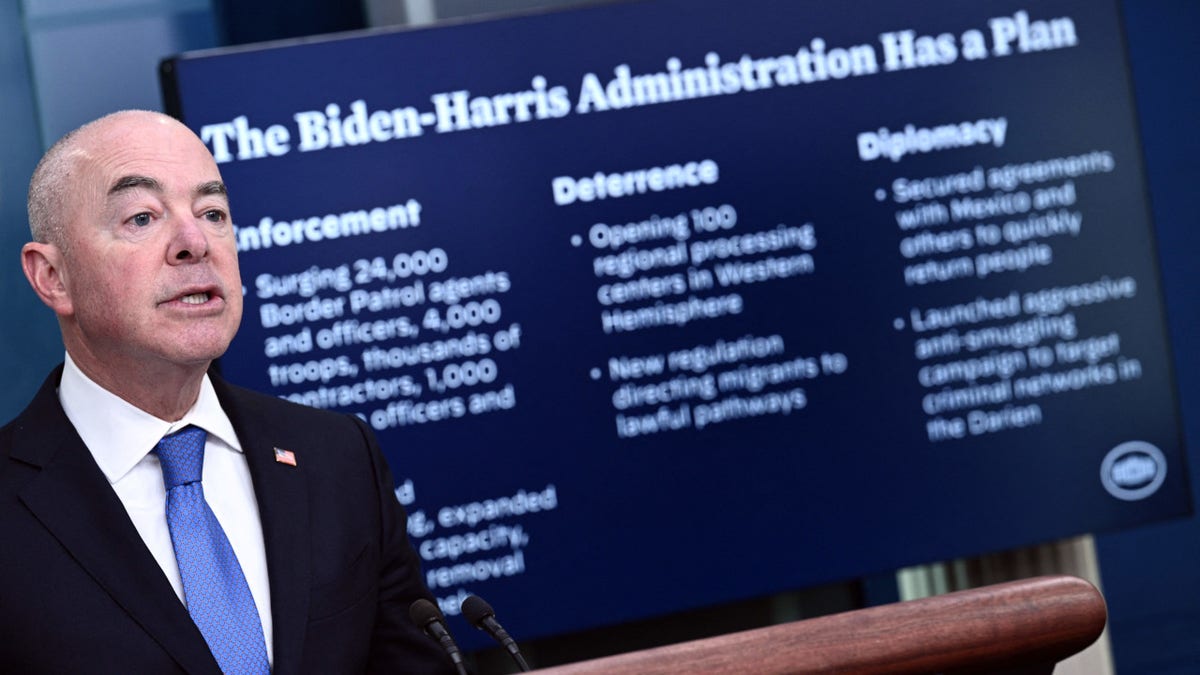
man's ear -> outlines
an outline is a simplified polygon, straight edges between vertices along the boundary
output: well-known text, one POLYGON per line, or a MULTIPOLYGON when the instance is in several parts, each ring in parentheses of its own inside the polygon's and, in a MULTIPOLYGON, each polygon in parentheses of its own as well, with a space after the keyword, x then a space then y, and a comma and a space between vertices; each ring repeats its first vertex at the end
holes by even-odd
POLYGON ((22 265, 25 276, 41 300, 61 317, 73 314, 73 304, 67 286, 63 264, 63 257, 58 247, 52 244, 35 242, 28 242, 22 249, 22 265))

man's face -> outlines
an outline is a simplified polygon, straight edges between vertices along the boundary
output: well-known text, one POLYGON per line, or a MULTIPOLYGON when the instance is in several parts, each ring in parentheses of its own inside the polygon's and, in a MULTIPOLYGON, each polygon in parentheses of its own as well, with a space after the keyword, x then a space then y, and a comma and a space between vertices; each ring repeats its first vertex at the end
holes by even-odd
POLYGON ((70 302, 63 331, 72 331, 75 345, 72 355, 86 371, 114 373, 153 372, 164 365, 203 366, 224 352, 236 331, 242 314, 242 290, 227 198, 216 165, 204 145, 184 126, 160 116, 136 114, 119 118, 90 134, 82 144, 83 152, 72 173, 73 196, 66 212, 62 277, 70 302))

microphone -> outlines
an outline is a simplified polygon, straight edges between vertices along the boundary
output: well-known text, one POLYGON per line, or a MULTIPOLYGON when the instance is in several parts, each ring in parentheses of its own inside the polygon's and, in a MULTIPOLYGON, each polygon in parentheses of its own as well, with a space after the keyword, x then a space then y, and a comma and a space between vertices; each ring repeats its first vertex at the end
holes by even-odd
POLYGON ((477 595, 469 595, 463 600, 461 608, 463 616, 477 628, 486 632, 507 650, 522 672, 529 672, 530 668, 522 656, 516 643, 495 618, 495 612, 489 604, 477 595))
POLYGON ((409 614, 412 621, 428 635, 438 642, 453 662, 459 675, 467 675, 461 652, 445 626, 441 613, 433 603, 424 598, 419 598, 412 603, 409 614))

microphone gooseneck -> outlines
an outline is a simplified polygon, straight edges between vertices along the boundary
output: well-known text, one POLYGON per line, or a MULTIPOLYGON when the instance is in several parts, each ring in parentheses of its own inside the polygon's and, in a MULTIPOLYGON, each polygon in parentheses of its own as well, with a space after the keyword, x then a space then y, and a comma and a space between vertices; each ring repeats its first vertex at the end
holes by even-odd
POLYGON ((467 675, 461 652, 446 627, 441 613, 435 605, 427 599, 419 598, 410 605, 410 617, 414 623, 433 639, 438 642, 454 664, 459 675, 467 675))

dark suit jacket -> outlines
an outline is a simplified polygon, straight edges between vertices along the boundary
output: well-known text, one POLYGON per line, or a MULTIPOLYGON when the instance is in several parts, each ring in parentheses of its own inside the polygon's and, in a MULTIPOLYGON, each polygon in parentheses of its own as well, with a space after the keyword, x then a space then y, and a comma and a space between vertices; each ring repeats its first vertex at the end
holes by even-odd
MULTIPOLYGON (((412 625, 406 613, 412 600, 429 595, 420 575, 419 560, 406 538, 406 516, 392 493, 392 479, 372 434, 358 418, 307 408, 230 385, 213 376, 214 387, 244 449, 258 501, 264 535, 272 603, 275 673, 450 672, 450 662, 433 642, 412 625), (296 467, 274 461, 274 447, 293 451, 296 467)), ((26 410, 0 431, 0 673, 219 673, 203 639, 127 515, 125 509, 62 410, 56 391, 62 367, 51 375, 26 410)))

